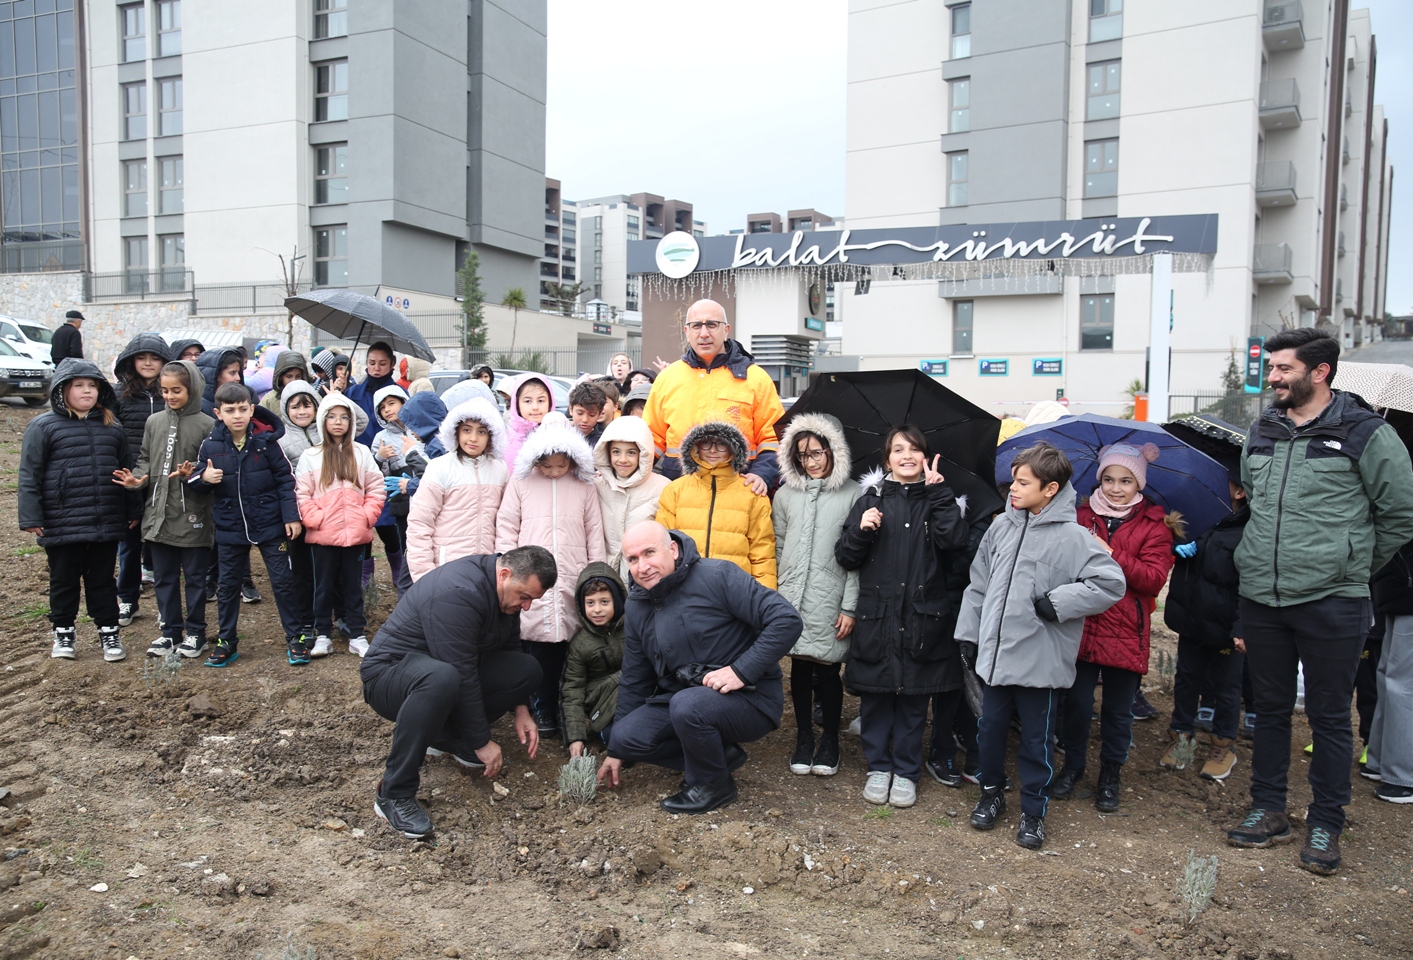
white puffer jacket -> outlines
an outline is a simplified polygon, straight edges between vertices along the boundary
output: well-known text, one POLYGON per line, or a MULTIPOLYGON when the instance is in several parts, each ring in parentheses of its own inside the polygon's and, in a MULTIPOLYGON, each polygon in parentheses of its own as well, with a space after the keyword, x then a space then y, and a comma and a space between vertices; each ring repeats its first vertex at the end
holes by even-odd
POLYGON ((614 420, 607 425, 595 448, 594 459, 598 472, 595 482, 602 511, 607 564, 617 568, 626 585, 631 581, 627 565, 622 555, 622 539, 626 530, 636 524, 656 517, 661 493, 671 482, 667 477, 653 472, 654 451, 651 430, 642 418, 625 416, 614 420), (625 480, 617 476, 610 462, 610 445, 616 442, 636 444, 639 452, 639 468, 625 480))

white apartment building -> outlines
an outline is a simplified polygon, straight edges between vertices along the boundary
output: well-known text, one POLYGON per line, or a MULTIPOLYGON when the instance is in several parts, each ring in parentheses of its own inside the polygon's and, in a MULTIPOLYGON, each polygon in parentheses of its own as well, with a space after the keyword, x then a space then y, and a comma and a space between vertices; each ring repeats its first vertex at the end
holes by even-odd
POLYGON ((627 323, 641 325, 641 280, 629 276, 627 266, 627 243, 639 240, 657 240, 674 231, 682 231, 700 237, 706 235, 706 223, 693 219, 693 204, 645 193, 617 195, 578 201, 576 205, 579 225, 578 250, 579 275, 585 286, 584 298, 602 300, 627 323))
POLYGON ((575 313, 580 298, 567 299, 564 295, 573 290, 580 281, 577 268, 577 204, 562 197, 560 181, 546 178, 545 197, 544 254, 540 261, 538 292, 538 304, 531 304, 541 311, 569 315, 575 313))

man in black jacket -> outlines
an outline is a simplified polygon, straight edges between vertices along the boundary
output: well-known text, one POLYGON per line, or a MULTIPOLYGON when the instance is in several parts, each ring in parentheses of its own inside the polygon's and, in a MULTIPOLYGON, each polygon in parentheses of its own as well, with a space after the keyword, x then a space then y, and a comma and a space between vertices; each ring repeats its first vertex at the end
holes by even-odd
POLYGON ((375 802, 375 813, 406 837, 417 839, 433 831, 432 821, 416 800, 423 758, 448 754, 460 764, 496 777, 503 763, 502 748, 491 738, 490 725, 513 709, 516 734, 532 759, 537 752, 538 732, 528 708, 530 694, 540 683, 541 671, 536 659, 520 651, 519 614, 554 586, 558 574, 553 556, 541 546, 525 546, 499 556, 473 555, 444 564, 422 578, 403 596, 368 649, 361 666, 365 702, 380 715, 396 724, 383 778, 375 802))
POLYGON ((802 619, 790 603, 730 562, 701 558, 691 538, 649 520, 627 530, 622 548, 634 581, 627 603, 624 650, 617 707, 606 759, 599 770, 599 781, 618 786, 623 761, 645 761, 686 772, 683 789, 659 804, 667 812, 699 814, 733 802, 739 793, 730 773, 747 759, 738 743, 757 740, 779 726, 784 702, 779 660, 789 652, 802 631, 802 619))
POLYGON ((84 321, 82 313, 77 310, 69 310, 66 314, 66 322, 53 332, 51 346, 51 358, 56 368, 63 359, 70 358, 83 359, 82 337, 79 329, 84 321))

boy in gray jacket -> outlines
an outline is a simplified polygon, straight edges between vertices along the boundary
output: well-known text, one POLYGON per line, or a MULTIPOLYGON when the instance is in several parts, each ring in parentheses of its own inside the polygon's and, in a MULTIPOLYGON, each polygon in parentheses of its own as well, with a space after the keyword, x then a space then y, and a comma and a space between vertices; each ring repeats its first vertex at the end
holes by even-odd
POLYGON ((1077 524, 1071 464, 1060 450, 1042 442, 1014 456, 1008 509, 985 533, 974 560, 954 635, 985 686, 979 728, 982 795, 970 818, 973 828, 991 830, 1005 810, 1005 754, 1012 715, 1019 715, 1022 728, 1017 760, 1022 812, 1016 843, 1028 849, 1039 849, 1044 841, 1044 819, 1054 773, 1051 734, 1055 727, 1057 692, 1072 686, 1085 617, 1102 613, 1124 596, 1126 583, 1121 569, 1108 553, 1108 547, 1077 524))

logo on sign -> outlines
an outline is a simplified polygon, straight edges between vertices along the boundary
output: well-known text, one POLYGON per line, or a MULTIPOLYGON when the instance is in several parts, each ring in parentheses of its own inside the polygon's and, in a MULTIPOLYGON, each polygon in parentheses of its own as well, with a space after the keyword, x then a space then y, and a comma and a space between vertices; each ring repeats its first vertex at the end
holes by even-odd
POLYGON ((406 310, 410 309, 410 299, 405 297, 395 297, 391 295, 386 295, 385 300, 386 304, 395 308, 406 310))
POLYGON ((979 362, 979 374, 983 376, 1004 376, 1008 375, 1008 359, 981 359, 979 362))
POLYGON ((700 259, 700 248, 696 240, 690 233, 675 231, 663 237, 659 242, 656 249, 656 264, 660 273, 671 279, 685 278, 695 270, 700 259))
POLYGON ((1063 374, 1063 360, 1059 358, 1038 358, 1033 360, 1033 375, 1040 376, 1057 376, 1063 374))
POLYGON ((932 376, 948 376, 948 360, 942 359, 936 360, 924 360, 920 361, 919 369, 925 374, 932 376))
POLYGON ((1262 389, 1263 370, 1262 355, 1264 348, 1264 337, 1252 337, 1248 339, 1246 366, 1244 380, 1244 392, 1248 394, 1259 394, 1262 389))
POLYGON ((612 328, 611 324, 595 322, 593 325, 593 334, 612 335, 612 328))
POLYGON ((804 317, 804 324, 806 329, 818 332, 824 331, 824 325, 823 321, 814 317, 804 317))

